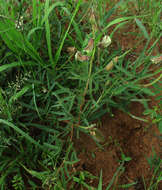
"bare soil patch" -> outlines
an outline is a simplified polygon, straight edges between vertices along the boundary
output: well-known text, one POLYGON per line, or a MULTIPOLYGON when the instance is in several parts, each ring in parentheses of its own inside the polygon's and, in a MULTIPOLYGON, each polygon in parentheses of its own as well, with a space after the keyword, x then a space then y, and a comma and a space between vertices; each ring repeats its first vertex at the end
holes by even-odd
MULTIPOLYGON (((125 164, 125 171, 120 177, 117 183, 122 184, 132 183, 134 181, 138 182, 134 189, 144 189, 142 182, 142 176, 147 180, 152 176, 152 171, 148 163, 147 158, 153 154, 152 150, 153 146, 155 151, 160 157, 162 154, 160 147, 160 141, 158 137, 160 135, 158 130, 155 125, 148 129, 147 130, 148 125, 147 123, 132 118, 125 113, 118 110, 113 110, 114 118, 106 114, 102 119, 102 124, 100 128, 105 137, 104 150, 100 149, 93 140, 89 136, 85 134, 81 134, 80 138, 75 141, 75 146, 78 153, 78 157, 80 158, 80 162, 76 166, 76 170, 86 170, 90 172, 94 175, 99 176, 102 168, 103 176, 103 188, 105 189, 107 185, 108 185, 119 165, 119 160, 121 160, 121 151, 127 156, 131 157, 133 159, 125 164)), ((133 114, 137 116, 144 117, 142 113, 144 110, 142 105, 138 103, 131 104, 132 115, 133 114)), ((93 186, 97 185, 96 181, 91 181, 93 186)))

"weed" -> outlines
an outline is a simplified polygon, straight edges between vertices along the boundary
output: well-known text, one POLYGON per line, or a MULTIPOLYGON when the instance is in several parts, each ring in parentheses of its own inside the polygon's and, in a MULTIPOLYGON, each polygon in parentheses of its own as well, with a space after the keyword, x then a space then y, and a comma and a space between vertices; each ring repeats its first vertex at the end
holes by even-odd
MULTIPOLYGON (((162 71, 159 69, 150 74, 149 67, 153 64, 145 54, 150 38, 145 28, 140 20, 135 16, 127 16, 115 19, 107 24, 107 20, 120 5, 122 1, 118 3, 111 9, 107 13, 105 1, 99 1, 85 2, 81 0, 75 1, 31 1, 27 0, 19 1, 8 1, 0 0, 0 41, 1 47, 0 54, 1 58, 0 63, 1 80, 0 95, 0 124, 1 128, 0 135, 1 139, 0 152, 1 157, 0 164, 0 187, 2 190, 9 189, 11 185, 15 190, 24 189, 28 187, 34 189, 38 186, 44 189, 67 189, 70 182, 72 181, 73 187, 76 183, 82 187, 90 188, 86 181, 94 177, 85 171, 78 174, 71 172, 72 167, 78 160, 72 141, 74 137, 78 136, 80 131, 89 132, 88 129, 92 127, 92 122, 99 118, 113 108, 127 110, 129 104, 134 97, 140 101, 144 95, 154 95, 154 93, 142 83, 144 79, 148 80, 162 71), (137 24, 142 31, 148 42, 143 51, 136 61, 130 62, 126 57, 128 52, 124 52, 120 49, 112 51, 110 45, 114 32, 131 19, 135 19, 137 24), (116 25, 114 30, 111 34, 107 35, 108 30, 112 25, 116 25), (71 56, 66 52, 69 47, 73 50, 71 56), (11 184, 7 180, 11 178, 11 184), (144 69, 140 70, 142 64, 144 69)), ((123 164, 130 159, 124 156, 118 171, 123 169, 123 164)), ((154 27, 154 23, 159 19, 157 15, 149 26, 154 27)), ((101 175, 98 189, 101 189, 102 179, 101 175)), ((157 34, 158 29, 156 24, 153 34, 157 34)), ((111 187, 111 182, 107 189, 111 187)))
POLYGON ((21 176, 16 175, 13 177, 12 184, 13 188, 16 190, 23 190, 24 188, 24 183, 21 176))

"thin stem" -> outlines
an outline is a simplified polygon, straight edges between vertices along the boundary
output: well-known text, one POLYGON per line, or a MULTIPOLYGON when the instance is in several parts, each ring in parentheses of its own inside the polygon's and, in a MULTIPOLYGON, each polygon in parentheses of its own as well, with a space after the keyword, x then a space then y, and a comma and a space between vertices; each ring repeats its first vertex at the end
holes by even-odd
POLYGON ((80 105, 80 111, 78 119, 78 126, 80 123, 80 118, 81 114, 85 101, 85 97, 87 93, 89 85, 89 83, 92 71, 93 62, 96 48, 94 48, 92 54, 90 62, 89 72, 88 75, 88 79, 86 83, 86 84, 82 98, 82 101, 80 105))

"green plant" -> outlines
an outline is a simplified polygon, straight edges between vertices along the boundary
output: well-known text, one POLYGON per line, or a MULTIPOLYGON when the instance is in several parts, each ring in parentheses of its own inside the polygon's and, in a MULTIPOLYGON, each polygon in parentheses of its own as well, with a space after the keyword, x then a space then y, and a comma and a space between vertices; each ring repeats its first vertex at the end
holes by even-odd
POLYGON ((159 34, 160 36, 160 31, 162 30, 161 17, 162 6, 160 2, 161 1, 147 0, 125 0, 127 1, 123 1, 123 2, 120 6, 120 10, 121 10, 119 14, 124 15, 129 15, 133 13, 140 16, 141 19, 143 24, 149 28, 150 32, 150 37, 153 38, 158 38, 159 34))
MULTIPOLYGON (((140 101, 144 95, 154 95, 154 93, 141 82, 145 79, 149 79, 162 71, 157 69, 154 73, 149 72, 149 68, 152 64, 148 57, 144 55, 149 42, 149 38, 143 51, 136 61, 131 62, 125 57, 129 52, 124 52, 120 49, 112 51, 110 46, 114 32, 130 20, 135 19, 143 30, 143 33, 147 36, 142 24, 138 21, 136 16, 127 16, 115 19, 107 24, 107 20, 119 6, 122 2, 117 3, 111 10, 107 12, 105 1, 100 1, 86 2, 79 0, 78 2, 68 1, 57 1, 55 2, 47 0, 45 2, 33 0, 32 5, 30 0, 18 1, 8 1, 0 0, 0 42, 3 47, 0 52, 3 57, 0 61, 1 84, 0 89, 0 112, 1 140, 0 181, 0 188, 4 190, 10 187, 8 179, 12 178, 12 184, 14 188, 20 189, 25 179, 27 185, 35 190, 36 186, 45 189, 66 189, 72 180, 82 186, 88 187, 85 180, 92 177, 86 171, 78 173, 79 177, 74 173, 70 174, 72 165, 78 162, 77 156, 73 147, 72 139, 79 136, 80 130, 90 134, 89 129, 93 127, 92 123, 113 108, 121 109, 126 111, 130 102, 134 99, 140 101), (108 36, 107 31, 110 27, 116 25, 114 31, 108 36), (71 54, 66 53, 69 47, 71 47, 71 54), (22 172, 26 174, 24 179, 22 172), (142 64, 144 69, 140 70, 142 64), (34 179, 38 180, 37 185, 34 179), (89 13, 89 17, 85 16, 89 13), (16 177, 12 176, 16 173, 16 177)), ((126 160, 123 156, 122 167, 126 160)))
POLYGON ((162 108, 162 104, 160 91, 159 88, 160 90, 161 81, 159 81, 153 85, 154 89, 154 91, 157 97, 156 98, 157 101, 159 102, 158 105, 155 106, 151 108, 146 107, 146 108, 143 114, 145 115, 149 115, 152 122, 151 125, 153 124, 157 124, 158 126, 158 130, 159 128, 160 133, 162 133, 162 111, 161 113, 162 108))
POLYGON ((16 190, 23 190, 24 188, 24 183, 21 176, 17 175, 15 175, 12 180, 12 187, 16 190))
POLYGON ((151 0, 151 1, 146 0, 144 1, 138 0, 137 2, 136 0, 137 6, 137 8, 140 13, 141 11, 141 13, 146 15, 146 17, 143 17, 143 22, 149 25, 149 26, 151 30, 151 36, 153 37, 157 37, 162 29, 162 26, 160 21, 161 17, 162 6, 160 2, 159 1, 155 1, 151 0))
MULTIPOLYGON (((73 187, 77 188, 78 185, 79 188, 80 189, 84 189, 85 188, 90 189, 94 188, 93 187, 87 184, 86 180, 89 180, 87 179, 92 180, 96 178, 98 178, 94 176, 88 172, 85 171, 81 172, 83 171, 79 172, 78 177, 76 176, 73 177, 73 183, 76 184, 78 184, 73 187)), ((76 174, 77 176, 77 173, 76 174)), ((72 186, 71 187, 72 189, 72 186)))
POLYGON ((162 159, 156 155, 155 151, 153 149, 153 155, 151 156, 147 159, 150 166, 153 171, 153 174, 149 184, 147 185, 146 186, 145 181, 144 179, 145 189, 150 190, 158 190, 160 186, 159 186, 162 180, 162 174, 161 170, 162 164, 162 159))
POLYGON ((161 110, 160 107, 156 106, 154 106, 153 109, 147 109, 144 111, 144 115, 149 115, 152 120, 153 125, 154 124, 158 123, 159 125, 159 129, 161 134, 161 129, 160 131, 161 127, 161 122, 162 120, 160 110, 161 110))
MULTIPOLYGON (((126 189, 135 185, 138 182, 133 182, 129 184, 124 184, 120 185, 116 184, 118 183, 118 180, 124 172, 125 170, 125 166, 124 166, 127 161, 128 163, 131 159, 132 158, 128 157, 123 153, 121 153, 121 161, 120 159, 119 164, 120 164, 113 176, 111 180, 107 186, 106 189, 107 190, 111 189, 111 188, 115 190, 116 189, 126 189)), ((99 182, 97 190, 102 190, 102 172, 101 170, 99 182)))

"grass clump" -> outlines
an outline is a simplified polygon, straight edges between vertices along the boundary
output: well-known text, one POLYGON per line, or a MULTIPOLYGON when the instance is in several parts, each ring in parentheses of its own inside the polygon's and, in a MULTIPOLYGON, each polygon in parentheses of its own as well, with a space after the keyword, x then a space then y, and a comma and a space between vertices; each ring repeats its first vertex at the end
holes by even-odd
POLYGON ((111 113, 111 108, 117 108, 129 112, 128 105, 134 99, 141 102, 146 103, 145 95, 151 96, 155 94, 144 85, 143 81, 148 80, 155 75, 161 72, 160 68, 152 73, 149 69, 152 64, 149 57, 145 55, 151 37, 147 33, 141 21, 138 20, 137 16, 127 16, 116 19, 108 23, 106 21, 113 13, 122 2, 117 3, 114 7, 107 12, 105 1, 95 1, 85 2, 81 0, 77 1, 32 1, 27 0, 21 1, 8 1, 0 0, 0 40, 1 48, 0 53, 1 57, 0 64, 0 79, 1 83, 0 90, 0 124, 1 128, 0 135, 0 187, 2 190, 7 189, 13 189, 17 190, 30 188, 35 189, 39 188, 46 189, 62 189, 75 188, 76 183, 90 189, 90 186, 83 181, 86 179, 95 177, 87 173, 77 175, 73 169, 73 165, 79 161, 73 146, 73 137, 79 137, 80 131, 90 134, 90 130, 93 126, 92 122, 99 118, 107 112, 111 113), (146 45, 140 56, 133 63, 127 59, 128 51, 124 52, 121 48, 112 51, 110 44, 115 39, 111 39, 114 33, 107 35, 108 30, 111 26, 115 26, 114 32, 120 28, 120 23, 125 24, 134 18, 147 39, 146 45))

